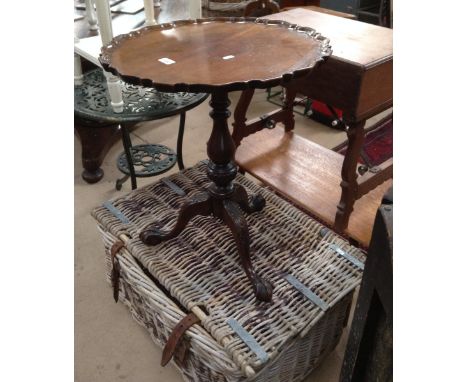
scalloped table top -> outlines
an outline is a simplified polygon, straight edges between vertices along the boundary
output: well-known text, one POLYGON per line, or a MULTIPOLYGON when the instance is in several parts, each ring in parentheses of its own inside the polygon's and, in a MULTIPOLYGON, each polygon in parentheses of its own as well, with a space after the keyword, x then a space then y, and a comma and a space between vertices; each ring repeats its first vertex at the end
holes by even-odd
POLYGON ((147 27, 125 35, 118 36, 102 49, 100 60, 104 68, 119 76, 126 82, 155 88, 162 91, 184 91, 203 92, 240 90, 248 88, 263 88, 286 83, 292 79, 308 74, 315 65, 331 54, 330 41, 312 29, 281 21, 250 19, 215 18, 209 19, 187 20, 147 27))

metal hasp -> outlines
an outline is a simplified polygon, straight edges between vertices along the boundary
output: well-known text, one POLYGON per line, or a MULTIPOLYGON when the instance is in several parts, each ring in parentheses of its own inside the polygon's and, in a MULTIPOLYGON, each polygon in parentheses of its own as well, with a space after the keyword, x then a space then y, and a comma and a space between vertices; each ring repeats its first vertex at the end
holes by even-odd
POLYGON ((285 278, 291 285, 307 298, 314 304, 318 306, 322 311, 326 311, 328 308, 328 304, 315 293, 300 282, 297 278, 290 274, 288 274, 285 278))
POLYGON ((349 261, 354 265, 360 269, 362 270, 364 269, 364 265, 362 262, 355 258, 345 251, 341 249, 341 248, 334 244, 330 244, 330 248, 331 248, 339 255, 343 257, 349 261))
POLYGON ((262 347, 255 339, 238 321, 233 318, 229 318, 227 322, 230 327, 252 351, 258 357, 259 361, 263 364, 268 361, 269 357, 266 351, 262 347))

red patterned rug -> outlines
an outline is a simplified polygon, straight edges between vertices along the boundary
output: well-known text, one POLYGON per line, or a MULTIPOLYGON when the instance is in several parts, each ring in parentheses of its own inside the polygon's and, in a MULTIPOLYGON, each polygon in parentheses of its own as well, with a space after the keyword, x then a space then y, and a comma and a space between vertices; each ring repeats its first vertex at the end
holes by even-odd
MULTIPOLYGON (((373 129, 366 134, 359 162, 365 164, 370 167, 378 166, 393 156, 393 119, 391 118, 378 127, 373 129)), ((343 155, 345 155, 348 146, 348 142, 344 142, 333 149, 335 151, 343 155)))

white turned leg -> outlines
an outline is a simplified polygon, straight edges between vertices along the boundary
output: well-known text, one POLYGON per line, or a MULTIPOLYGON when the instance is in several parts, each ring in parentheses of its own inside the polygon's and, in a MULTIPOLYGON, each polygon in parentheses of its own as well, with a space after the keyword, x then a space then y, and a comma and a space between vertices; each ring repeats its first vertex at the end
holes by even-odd
MULTIPOLYGON (((97 16, 99 24, 99 28, 102 44, 102 45, 106 45, 113 39, 112 22, 111 13, 108 0, 95 0, 97 16)), ((112 107, 115 113, 122 113, 124 104, 122 96, 121 83, 118 77, 115 76, 108 72, 104 71, 106 78, 112 107)))
POLYGON ((201 0, 189 0, 189 15, 191 19, 201 18, 201 13, 202 15, 201 8, 201 0))
POLYGON ((144 0, 145 20, 145 26, 154 25, 156 24, 156 21, 154 15, 154 5, 153 0, 144 0))
POLYGON ((108 0, 95 0, 97 16, 99 27, 100 36, 101 36, 102 45, 106 45, 112 40, 113 36, 112 25, 112 21, 110 8, 108 0))
POLYGON ((115 113, 122 113, 124 104, 122 96, 122 91, 120 79, 116 76, 115 76, 108 72, 104 71, 106 77, 108 89, 110 97, 112 107, 115 113))
POLYGON ((83 84, 83 75, 82 71, 81 60, 79 55, 75 53, 74 56, 74 82, 75 86, 78 86, 83 84))
POLYGON ((85 0, 86 16, 86 18, 89 24, 89 29, 95 31, 93 30, 98 30, 97 20, 95 11, 94 6, 93 0, 85 0))

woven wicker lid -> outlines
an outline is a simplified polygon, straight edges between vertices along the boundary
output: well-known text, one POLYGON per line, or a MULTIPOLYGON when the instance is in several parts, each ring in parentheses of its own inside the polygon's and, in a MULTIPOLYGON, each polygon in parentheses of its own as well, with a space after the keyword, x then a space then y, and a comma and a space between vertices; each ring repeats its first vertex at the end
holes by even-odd
POLYGON ((258 302, 239 262, 235 243, 228 228, 213 217, 196 217, 179 236, 155 246, 146 246, 138 238, 139 231, 150 224, 167 229, 174 224, 179 209, 186 199, 200 192, 209 184, 204 163, 167 178, 186 192, 186 196, 180 196, 160 181, 114 200, 94 210, 92 214, 102 227, 117 237, 123 234, 130 237, 126 247, 189 312, 195 306, 202 307, 208 314, 201 324, 223 347, 241 369, 251 367, 257 371, 273 358, 296 336, 306 332, 325 314, 360 283, 365 256, 363 252, 352 246, 319 223, 268 190, 258 186, 239 174, 235 180, 245 186, 249 193, 262 193, 267 203, 263 211, 246 216, 251 239, 252 262, 260 275, 270 280, 274 286, 272 303, 258 302))

